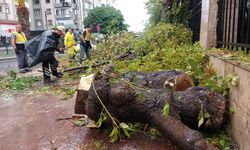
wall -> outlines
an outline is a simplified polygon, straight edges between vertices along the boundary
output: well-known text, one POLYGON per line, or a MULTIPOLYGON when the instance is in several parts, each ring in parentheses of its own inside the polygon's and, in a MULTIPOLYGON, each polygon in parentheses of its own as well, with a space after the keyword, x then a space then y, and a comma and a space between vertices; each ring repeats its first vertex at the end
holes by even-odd
POLYGON ((232 131, 233 137, 236 142, 241 150, 250 150, 250 67, 246 67, 240 66, 233 62, 224 60, 216 56, 212 55, 210 55, 210 63, 216 68, 218 75, 225 76, 236 73, 239 77, 238 83, 237 87, 230 87, 230 106, 234 108, 236 110, 234 114, 231 115, 230 122, 232 127, 232 131))

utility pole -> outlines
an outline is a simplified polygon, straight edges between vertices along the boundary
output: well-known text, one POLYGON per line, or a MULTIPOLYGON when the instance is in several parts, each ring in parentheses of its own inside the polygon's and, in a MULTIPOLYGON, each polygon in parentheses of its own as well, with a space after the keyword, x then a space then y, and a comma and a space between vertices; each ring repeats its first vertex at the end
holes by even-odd
POLYGON ((47 11, 46 10, 44 11, 45 15, 45 28, 47 31, 48 26, 47 25, 47 11))

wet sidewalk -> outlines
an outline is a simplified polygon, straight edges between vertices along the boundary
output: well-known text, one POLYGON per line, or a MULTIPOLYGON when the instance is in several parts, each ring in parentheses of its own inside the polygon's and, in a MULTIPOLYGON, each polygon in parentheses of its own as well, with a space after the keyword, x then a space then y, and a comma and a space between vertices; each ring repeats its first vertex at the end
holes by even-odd
POLYGON ((103 133, 103 131, 98 129, 90 129, 84 126, 80 127, 75 126, 70 120, 66 119, 59 120, 62 118, 71 118, 74 110, 74 98, 64 101, 59 99, 61 98, 50 94, 42 94, 38 95, 33 93, 28 93, 24 96, 16 95, 16 96, 6 93, 0 93, 0 145, 0 150, 73 150, 95 149, 124 150, 172 150, 176 149, 167 139, 159 139, 151 140, 150 137, 142 134, 133 135, 130 140, 124 140, 114 144, 110 143, 108 135, 103 133))

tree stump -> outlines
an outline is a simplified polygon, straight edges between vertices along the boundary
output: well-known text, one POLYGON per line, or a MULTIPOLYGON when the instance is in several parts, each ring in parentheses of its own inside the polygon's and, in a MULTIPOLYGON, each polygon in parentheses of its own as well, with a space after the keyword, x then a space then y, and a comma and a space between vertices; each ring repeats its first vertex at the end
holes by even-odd
MULTIPOLYGON (((209 114, 210 123, 202 128, 216 129, 221 126, 225 110, 226 99, 219 94, 213 93, 209 89, 202 87, 192 87, 193 83, 190 77, 185 77, 185 73, 174 71, 162 71, 164 72, 144 73, 133 72, 126 74, 124 74, 122 79, 113 77, 107 74, 99 73, 95 77, 88 93, 88 97, 85 102, 85 111, 89 118, 95 121, 98 120, 103 109, 97 96, 98 95, 112 116, 122 122, 137 122, 148 123, 154 126, 166 137, 181 148, 184 149, 197 149, 202 150, 213 149, 217 149, 204 138, 201 133, 188 127, 198 128, 198 116, 201 111, 209 114), (166 104, 169 104, 170 110, 169 116, 162 116, 162 110, 166 104), (177 82, 178 86, 174 87, 177 82), (165 86, 169 84, 171 86, 165 86)), ((106 124, 111 124, 111 119, 107 116, 106 124)))

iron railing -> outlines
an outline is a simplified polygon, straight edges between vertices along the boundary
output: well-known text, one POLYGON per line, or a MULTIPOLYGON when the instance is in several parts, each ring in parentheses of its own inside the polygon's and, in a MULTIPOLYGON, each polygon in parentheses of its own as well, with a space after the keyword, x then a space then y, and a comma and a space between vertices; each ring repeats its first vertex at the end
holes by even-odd
POLYGON ((217 47, 223 47, 223 48, 239 50, 240 49, 244 51, 249 52, 250 48, 250 0, 219 0, 218 3, 218 12, 217 33, 217 47))
POLYGON ((200 40, 200 32, 201 16, 202 0, 191 0, 190 3, 191 16, 190 21, 189 27, 190 27, 193 33, 192 40, 194 42, 196 42, 200 40))

